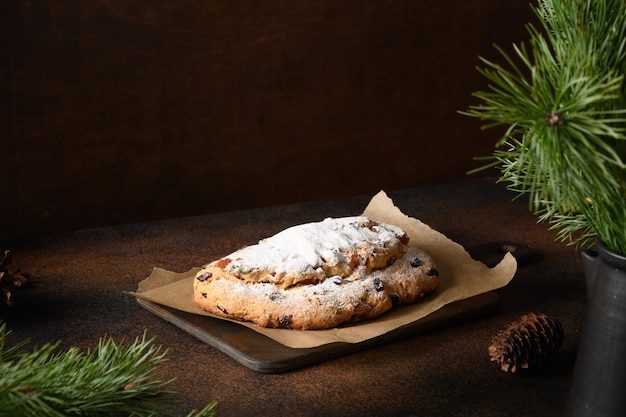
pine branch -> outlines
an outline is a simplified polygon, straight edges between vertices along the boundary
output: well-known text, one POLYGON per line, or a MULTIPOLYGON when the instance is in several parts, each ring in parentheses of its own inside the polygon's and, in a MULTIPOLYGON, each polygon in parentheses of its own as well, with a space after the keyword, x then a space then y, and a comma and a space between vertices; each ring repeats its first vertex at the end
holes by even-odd
POLYGON ((461 113, 487 122, 483 127, 506 126, 506 131, 497 143, 490 166, 499 166, 502 180, 516 193, 528 195, 531 210, 558 231, 557 238, 578 246, 589 245, 598 235, 608 247, 621 253, 626 253, 626 5, 623 0, 541 0, 534 10, 541 23, 540 30, 528 24, 529 47, 514 45, 512 55, 497 47, 505 62, 505 66, 480 58, 485 67, 477 69, 488 81, 488 90, 476 92, 474 96, 483 102, 461 113))
MULTIPOLYGON (((175 402, 175 392, 165 389, 171 381, 164 382, 154 379, 155 368, 165 361, 165 351, 144 335, 130 344, 123 342, 117 343, 108 337, 101 338, 96 349, 83 352, 74 347, 62 352, 58 351, 59 343, 49 343, 28 353, 23 348, 27 341, 23 341, 12 347, 6 345, 8 330, 3 322, 0 326, 0 417, 33 416, 68 417, 77 416, 164 416, 163 410, 171 409, 175 402)), ((201 417, 212 416, 216 404, 211 402, 203 410, 190 412, 187 417, 201 417)))

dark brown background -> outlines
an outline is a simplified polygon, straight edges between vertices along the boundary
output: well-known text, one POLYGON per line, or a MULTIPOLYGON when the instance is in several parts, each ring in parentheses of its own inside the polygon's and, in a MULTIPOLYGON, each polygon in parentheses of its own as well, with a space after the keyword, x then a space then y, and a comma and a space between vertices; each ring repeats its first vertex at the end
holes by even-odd
POLYGON ((0 180, 0 239, 74 229, 375 192, 449 181, 464 177, 467 170, 477 166, 472 157, 490 153, 497 133, 481 133, 478 122, 456 113, 474 102, 470 93, 486 85, 475 70, 478 54, 496 58, 492 42, 508 48, 512 42, 526 39, 524 24, 533 19, 528 1, 444 0, 336 0, 195 1, 93 0, 52 2, 12 0, 0 4, 0 135, 1 141, 0 180))

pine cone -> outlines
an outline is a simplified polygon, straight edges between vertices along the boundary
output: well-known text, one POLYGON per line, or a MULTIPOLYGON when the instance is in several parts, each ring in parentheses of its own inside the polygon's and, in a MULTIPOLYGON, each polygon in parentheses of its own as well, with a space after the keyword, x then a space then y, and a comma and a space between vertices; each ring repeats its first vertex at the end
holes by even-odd
POLYGON ((511 323, 504 329, 499 331, 493 336, 488 350, 492 361, 499 363, 503 371, 515 373, 520 369, 539 367, 546 361, 558 353, 563 343, 564 333, 560 322, 544 314, 528 313, 515 322, 511 323))
POLYGON ((14 304, 13 295, 17 288, 25 285, 30 277, 30 274, 23 272, 18 269, 11 272, 8 267, 12 260, 12 258, 9 250, 1 250, 0 269, 0 303, 4 303, 6 306, 10 307, 14 304))

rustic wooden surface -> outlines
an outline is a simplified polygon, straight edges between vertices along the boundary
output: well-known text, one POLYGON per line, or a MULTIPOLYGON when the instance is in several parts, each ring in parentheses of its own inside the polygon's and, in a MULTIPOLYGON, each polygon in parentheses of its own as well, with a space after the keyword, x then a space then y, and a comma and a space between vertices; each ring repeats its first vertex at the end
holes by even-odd
POLYGON ((512 42, 527 39, 524 24, 533 18, 527 0, 499 2, 483 0, 416 1, 410 0, 297 0, 235 1, 213 0, 117 1, 97 0, 45 2, 10 0, 0 2, 0 143, 2 147, 0 179, 3 201, 0 210, 0 238, 304 201, 438 183, 462 178, 467 170, 478 166, 472 157, 490 154, 496 134, 480 132, 478 122, 456 113, 474 102, 470 93, 486 85, 475 70, 478 55, 495 56, 492 42, 508 48, 512 42))

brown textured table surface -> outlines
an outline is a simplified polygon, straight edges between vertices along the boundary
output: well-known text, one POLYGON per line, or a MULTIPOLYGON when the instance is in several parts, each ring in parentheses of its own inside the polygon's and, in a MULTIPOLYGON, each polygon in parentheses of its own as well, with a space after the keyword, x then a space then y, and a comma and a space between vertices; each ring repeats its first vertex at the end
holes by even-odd
POLYGON ((181 393, 180 415, 213 399, 218 402, 217 416, 265 415, 326 416, 560 416, 569 389, 585 302, 585 291, 579 254, 572 248, 554 241, 555 234, 528 212, 524 199, 512 201, 513 195, 488 178, 435 186, 387 192, 404 213, 419 219, 465 247, 504 240, 522 243, 532 248, 533 258, 521 265, 511 284, 497 291, 502 303, 496 312, 284 373, 269 374, 252 371, 146 310, 123 291, 135 290, 138 282, 149 275, 154 266, 182 272, 296 224, 332 217, 360 214, 370 199, 369 195, 90 230, 5 242, 2 246, 12 250, 15 265, 34 274, 31 286, 17 292, 15 307, 4 316, 14 338, 30 338, 35 345, 62 339, 62 347, 92 348, 105 333, 116 339, 133 339, 146 331, 169 350, 168 361, 157 369, 161 379, 177 378, 170 388, 181 393), (558 356, 543 369, 515 374, 505 373, 488 358, 487 347, 493 334, 528 311, 543 312, 561 320, 565 331, 565 343, 558 356))

